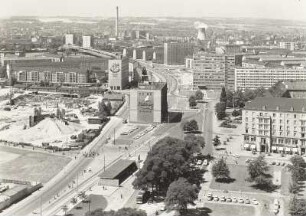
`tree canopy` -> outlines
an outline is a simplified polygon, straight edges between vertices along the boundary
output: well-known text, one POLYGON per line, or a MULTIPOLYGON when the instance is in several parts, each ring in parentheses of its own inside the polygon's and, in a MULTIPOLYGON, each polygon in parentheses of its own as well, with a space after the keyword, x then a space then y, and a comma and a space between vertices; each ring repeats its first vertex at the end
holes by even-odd
POLYGON ((217 180, 223 180, 230 179, 230 171, 228 166, 224 158, 220 158, 214 165, 213 163, 212 170, 212 174, 216 179, 217 180))
POLYGON ((226 117, 226 104, 224 102, 221 102, 217 103, 215 107, 215 112, 216 110, 218 120, 221 120, 226 117))
POLYGON ((196 100, 203 100, 204 95, 202 91, 200 89, 195 92, 195 96, 196 100))
POLYGON ((195 107, 197 105, 196 98, 194 95, 191 95, 189 98, 189 106, 191 107, 195 107))
POLYGON ((188 204, 195 205, 194 201, 198 198, 198 196, 199 188, 195 185, 190 184, 185 178, 179 178, 179 179, 171 183, 167 192, 165 203, 168 209, 169 208, 177 208, 181 211, 183 211, 187 210, 188 204))
POLYGON ((222 90, 220 96, 220 102, 222 102, 226 104, 227 102, 227 96, 226 92, 225 87, 222 87, 222 90))
POLYGON ((183 126, 183 130, 187 132, 197 132, 199 129, 198 124, 196 120, 192 119, 192 120, 185 122, 183 126))
POLYGON ((188 141, 180 140, 175 138, 167 137, 155 143, 152 149, 148 154, 143 166, 136 175, 136 178, 133 183, 134 187, 144 189, 150 188, 154 189, 159 192, 164 193, 167 191, 169 185, 180 177, 184 177, 187 179, 194 179, 194 181, 198 181, 198 179, 192 177, 191 167, 190 165, 193 160, 193 154, 199 149, 194 147, 193 137, 188 138, 188 141))
POLYGON ((306 200, 304 199, 299 199, 295 196, 290 200, 290 204, 289 208, 291 216, 305 216, 306 214, 306 200))

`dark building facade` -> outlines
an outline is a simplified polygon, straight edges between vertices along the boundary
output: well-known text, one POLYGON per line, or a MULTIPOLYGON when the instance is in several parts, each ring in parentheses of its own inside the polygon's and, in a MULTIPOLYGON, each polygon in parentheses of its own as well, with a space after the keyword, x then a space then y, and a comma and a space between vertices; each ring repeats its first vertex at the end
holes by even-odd
POLYGON ((139 89, 132 89, 130 92, 130 122, 147 123, 160 123, 166 120, 167 116, 167 107, 168 109, 167 100, 167 83, 152 83, 148 84, 139 85, 139 89))

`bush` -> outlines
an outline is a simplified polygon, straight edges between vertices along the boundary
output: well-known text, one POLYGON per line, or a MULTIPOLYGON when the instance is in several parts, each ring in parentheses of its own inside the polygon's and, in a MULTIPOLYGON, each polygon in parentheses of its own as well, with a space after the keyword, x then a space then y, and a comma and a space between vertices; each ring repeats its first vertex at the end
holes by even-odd
POLYGON ((237 116, 241 116, 242 114, 242 110, 241 109, 237 110, 236 109, 232 112, 232 116, 237 117, 237 116))

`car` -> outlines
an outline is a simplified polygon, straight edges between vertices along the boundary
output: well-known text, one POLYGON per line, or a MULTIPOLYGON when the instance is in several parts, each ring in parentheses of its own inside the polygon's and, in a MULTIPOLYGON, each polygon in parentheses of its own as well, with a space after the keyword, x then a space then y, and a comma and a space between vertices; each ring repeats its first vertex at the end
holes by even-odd
POLYGON ((272 211, 276 214, 278 214, 279 210, 280 209, 275 209, 272 211))
POLYGON ((209 201, 212 201, 214 199, 212 198, 214 197, 211 196, 207 197, 208 202, 209 201))
POLYGON ((227 198, 226 201, 227 202, 232 202, 232 199, 231 198, 227 198))
POLYGON ((282 166, 285 166, 287 164, 284 162, 283 161, 282 166))
POLYGON ((197 165, 200 165, 204 162, 202 160, 198 160, 197 163, 197 165))
POLYGON ((232 200, 232 202, 237 203, 238 201, 236 197, 233 197, 232 200))
POLYGON ((225 202, 226 200, 224 196, 221 196, 220 199, 221 202, 225 202))
POLYGON ((277 162, 276 165, 279 166, 282 164, 279 162, 277 162))
POLYGON ((243 198, 239 198, 238 201, 240 203, 244 203, 244 199, 243 198))
POLYGON ((212 193, 207 193, 207 197, 212 197, 212 193))
POLYGON ((245 204, 250 204, 250 200, 248 198, 246 199, 245 200, 245 204))
POLYGON ((257 200, 254 198, 252 200, 252 204, 257 205, 259 204, 257 200))
POLYGON ((216 196, 214 196, 213 200, 215 201, 219 201, 219 198, 216 196))

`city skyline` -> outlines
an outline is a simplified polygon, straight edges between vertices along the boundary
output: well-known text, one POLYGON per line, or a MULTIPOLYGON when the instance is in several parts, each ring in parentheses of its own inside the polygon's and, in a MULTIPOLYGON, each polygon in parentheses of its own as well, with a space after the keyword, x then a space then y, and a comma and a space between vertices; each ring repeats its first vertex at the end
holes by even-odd
POLYGON ((120 17, 180 17, 217 17, 240 18, 259 18, 274 19, 293 20, 306 21, 306 13, 304 13, 306 6, 306 0, 271 0, 267 1, 261 0, 233 0, 229 1, 225 0, 218 0, 214 1, 208 0, 191 0, 187 2, 179 1, 172 0, 164 1, 158 0, 154 1, 132 0, 129 1, 119 0, 112 1, 108 0, 97 1, 99 0, 66 0, 62 1, 58 0, 46 0, 42 1, 36 0, 6 0, 0 9, 0 17, 4 18, 14 16, 69 16, 92 17, 115 17, 115 8, 117 5, 120 9, 120 17))

